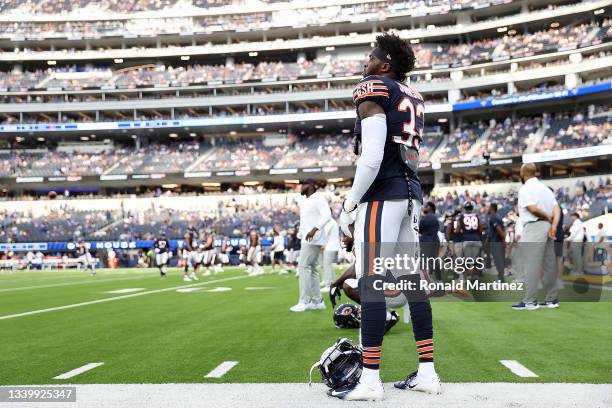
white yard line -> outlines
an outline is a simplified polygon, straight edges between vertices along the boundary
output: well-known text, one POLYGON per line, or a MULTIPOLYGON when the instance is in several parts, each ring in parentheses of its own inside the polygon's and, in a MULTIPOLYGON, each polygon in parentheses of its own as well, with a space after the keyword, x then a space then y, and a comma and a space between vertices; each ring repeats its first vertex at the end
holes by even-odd
MULTIPOLYGON (((87 271, 81 270, 82 274, 68 273, 45 274, 46 276, 41 275, 35 276, 28 272, 23 272, 15 275, 16 279, 8 279, 0 277, 0 287, 4 284, 21 283, 25 282, 39 284, 44 284, 51 281, 59 283, 70 282, 74 282, 75 279, 82 278, 91 278, 91 272, 87 271)), ((142 272, 144 271, 126 273, 120 272, 110 272, 107 270, 97 270, 96 278, 100 279, 125 277, 126 275, 135 276, 159 276, 159 272, 149 271, 151 272, 142 272)))
POLYGON ((7 292, 37 289, 67 286, 106 282, 121 281, 129 280, 142 279, 148 277, 145 275, 140 275, 127 278, 100 279, 90 279, 85 281, 75 282, 56 283, 56 284, 41 285, 22 287, 12 288, 0 289, 0 292, 7 292))
POLYGON ((139 292, 145 290, 145 288, 125 288, 123 289, 108 291, 104 293, 117 294, 130 293, 139 292))
POLYGON ((35 310, 11 315, 0 316, 0 320, 3 320, 33 315, 55 311, 80 307, 95 304, 108 302, 146 295, 159 293, 176 290, 181 288, 202 286, 220 282, 232 281, 233 280, 248 278, 248 274, 243 276, 239 276, 215 280, 194 284, 177 286, 155 290, 145 292, 141 292, 125 295, 85 302, 44 309, 35 310))
POLYGON ((539 376, 524 366, 516 360, 500 360, 500 363, 512 371, 516 375, 520 377, 539 377, 539 376))
POLYGON ((210 372, 204 377, 209 378, 220 378, 222 377, 229 371, 239 363, 236 361, 225 361, 218 366, 210 372))
POLYGON ((89 363, 83 366, 57 376, 52 379, 61 380, 68 379, 76 376, 83 373, 91 370, 104 364, 103 362, 100 362, 96 363, 89 363))

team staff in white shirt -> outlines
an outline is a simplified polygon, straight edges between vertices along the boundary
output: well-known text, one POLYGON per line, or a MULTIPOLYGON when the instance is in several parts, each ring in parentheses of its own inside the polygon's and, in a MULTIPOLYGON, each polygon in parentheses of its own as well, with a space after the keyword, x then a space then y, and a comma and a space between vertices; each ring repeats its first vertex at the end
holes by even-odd
POLYGON ((314 180, 308 179, 301 183, 301 194, 306 197, 300 204, 300 224, 298 236, 301 241, 301 248, 298 263, 300 301, 289 309, 294 312, 302 312, 308 310, 326 309, 322 298, 320 287, 320 278, 317 268, 319 253, 326 244, 327 240, 324 228, 331 219, 331 213, 329 205, 324 195, 316 192, 317 186, 314 180))
POLYGON ((566 240, 569 255, 572 266, 571 274, 579 275, 584 273, 584 259, 583 255, 584 227, 582 222, 578 213, 572 213, 572 223, 569 231, 570 235, 566 240))
POLYGON ((523 227, 520 242, 521 265, 525 278, 525 293, 523 301, 511 306, 516 310, 533 310, 540 307, 555 308, 559 306, 555 255, 554 250, 554 242, 560 212, 560 208, 551 190, 536 177, 536 166, 532 163, 526 163, 521 167, 520 174, 524 184, 519 190, 518 203, 519 217, 523 227), (536 299, 538 285, 541 270, 543 271, 542 278, 546 296, 545 302, 539 305, 536 299))

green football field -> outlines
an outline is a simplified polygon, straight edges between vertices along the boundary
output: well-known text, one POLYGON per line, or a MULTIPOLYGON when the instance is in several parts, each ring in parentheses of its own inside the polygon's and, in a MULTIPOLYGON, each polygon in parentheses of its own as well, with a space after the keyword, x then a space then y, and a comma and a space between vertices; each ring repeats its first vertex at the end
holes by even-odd
MULTIPOLYGON (((171 269, 167 278, 161 280, 156 270, 100 270, 95 278, 85 271, 0 272, 0 384, 57 384, 69 381, 52 378, 88 364, 102 362, 100 366, 70 378, 69 382, 78 384, 248 382, 308 382, 308 369, 337 338, 359 339, 357 330, 339 330, 333 326, 331 305, 327 310, 295 314, 287 309, 297 302, 297 280, 294 275, 248 277, 241 269, 233 268, 222 274, 206 277, 195 283, 183 283, 180 270, 171 269), (206 374, 227 360, 239 363, 218 379, 205 378, 206 374)), ((510 308, 511 302, 471 302, 448 296, 433 301, 436 368, 443 382, 551 382, 612 383, 610 331, 612 327, 612 302, 575 303, 564 301, 559 309, 518 312, 510 308), (537 378, 521 378, 501 364, 499 360, 515 360, 537 374, 537 378)), ((400 323, 385 337, 381 370, 383 382, 401 379, 416 367, 416 354, 410 324, 400 323)))

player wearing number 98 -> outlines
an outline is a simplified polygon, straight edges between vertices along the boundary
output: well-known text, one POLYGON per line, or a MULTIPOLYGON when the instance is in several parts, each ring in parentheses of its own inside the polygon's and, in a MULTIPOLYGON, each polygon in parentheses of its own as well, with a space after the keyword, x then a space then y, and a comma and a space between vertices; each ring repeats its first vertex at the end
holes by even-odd
MULTIPOLYGON (((356 257, 356 274, 360 282, 359 292, 362 304, 361 340, 363 352, 363 373, 358 383, 336 390, 330 390, 329 395, 349 400, 378 400, 383 398, 383 388, 379 374, 379 368, 386 317, 385 292, 376 289, 375 281, 380 279, 380 274, 375 273, 374 263, 376 258, 394 258, 397 253, 418 257, 418 229, 422 198, 420 181, 417 175, 419 146, 422 140, 424 121, 424 102, 422 96, 404 81, 415 64, 415 56, 408 42, 394 35, 384 34, 376 37, 376 47, 372 50, 364 67, 364 77, 357 85, 353 93, 353 98, 358 114, 355 127, 356 151, 359 155, 353 185, 344 203, 339 222, 346 236, 352 235, 349 227, 354 221, 354 237, 356 257)), ((420 367, 404 381, 395 384, 397 388, 439 393, 441 388, 433 363, 433 333, 431 307, 425 291, 414 290, 407 293, 420 367)), ((385 270, 382 274, 396 278, 402 275, 411 280, 418 280, 420 271, 385 270)))
MULTIPOLYGON (((475 259, 479 257, 482 247, 482 235, 485 225, 481 220, 478 214, 474 210, 474 204, 471 200, 464 204, 464 212, 460 214, 459 221, 456 226, 455 232, 462 243, 462 252, 459 256, 470 259, 475 259)), ((473 277, 476 270, 467 270, 466 273, 473 277)))

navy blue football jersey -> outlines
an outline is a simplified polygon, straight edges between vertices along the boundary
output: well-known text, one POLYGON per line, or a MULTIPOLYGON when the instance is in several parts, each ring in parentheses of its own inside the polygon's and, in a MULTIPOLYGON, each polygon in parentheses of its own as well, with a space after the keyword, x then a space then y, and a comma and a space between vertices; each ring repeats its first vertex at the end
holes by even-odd
MULTIPOLYGON (((408 85, 382 76, 367 76, 360 81, 353 92, 353 99, 356 109, 365 101, 370 101, 375 103, 383 109, 386 115, 387 127, 387 139, 385 143, 383 159, 378 174, 370 187, 360 201, 364 202, 411 198, 422 201, 422 193, 419 179, 415 170, 408 167, 401 156, 400 144, 411 149, 405 150, 417 154, 422 138, 424 123, 424 102, 422 96, 408 85)), ((355 135, 357 140, 361 140, 361 120, 358 114, 355 125, 355 135)))
POLYGON ((168 252, 169 246, 169 242, 168 240, 164 238, 161 238, 155 241, 155 248, 157 248, 159 249, 159 253, 163 253, 168 252))
POLYGON ((480 221, 478 214, 472 213, 462 213, 460 220, 460 225, 461 235, 462 241, 480 241, 482 236, 481 232, 479 231, 480 221))

